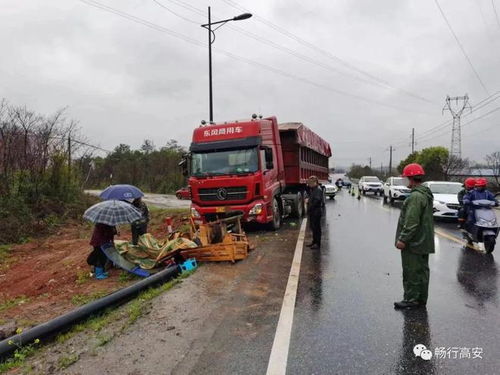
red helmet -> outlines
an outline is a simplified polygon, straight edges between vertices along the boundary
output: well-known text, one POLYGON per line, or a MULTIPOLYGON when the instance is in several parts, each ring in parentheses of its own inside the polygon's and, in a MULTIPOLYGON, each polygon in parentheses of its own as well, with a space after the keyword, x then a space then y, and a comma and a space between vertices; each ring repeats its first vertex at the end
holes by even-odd
POLYGON ((486 187, 488 182, 485 178, 480 178, 476 179, 476 181, 475 186, 478 187, 486 187))
POLYGON ((411 163, 404 167, 402 175, 404 177, 422 176, 426 174, 423 168, 420 164, 415 163, 411 163))
POLYGON ((476 179, 474 178, 468 177, 470 178, 465 179, 464 184, 466 188, 474 188, 476 185, 476 179))

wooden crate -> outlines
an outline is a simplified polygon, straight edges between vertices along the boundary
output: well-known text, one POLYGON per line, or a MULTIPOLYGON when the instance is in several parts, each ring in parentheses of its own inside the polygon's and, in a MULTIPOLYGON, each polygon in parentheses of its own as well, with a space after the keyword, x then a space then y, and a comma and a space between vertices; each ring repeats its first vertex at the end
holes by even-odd
POLYGON ((181 253, 184 259, 193 258, 200 262, 205 261, 230 261, 234 263, 237 260, 245 259, 248 255, 248 251, 249 247, 245 235, 236 235, 228 233, 222 242, 199 247, 198 248, 182 250, 181 253))

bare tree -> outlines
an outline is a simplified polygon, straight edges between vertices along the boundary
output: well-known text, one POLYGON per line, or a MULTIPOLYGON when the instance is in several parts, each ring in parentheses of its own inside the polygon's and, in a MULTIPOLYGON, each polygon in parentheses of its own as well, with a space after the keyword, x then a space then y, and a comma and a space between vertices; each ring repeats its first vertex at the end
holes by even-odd
POLYGON ((500 175, 500 151, 498 151, 490 154, 485 157, 485 160, 489 168, 493 169, 493 174, 497 185, 500 186, 500 181, 499 183, 500 175))
POLYGON ((470 163, 468 159, 462 159, 455 155, 450 155, 447 159, 443 166, 443 172, 445 180, 449 180, 451 176, 459 174, 465 170, 469 168, 470 163))

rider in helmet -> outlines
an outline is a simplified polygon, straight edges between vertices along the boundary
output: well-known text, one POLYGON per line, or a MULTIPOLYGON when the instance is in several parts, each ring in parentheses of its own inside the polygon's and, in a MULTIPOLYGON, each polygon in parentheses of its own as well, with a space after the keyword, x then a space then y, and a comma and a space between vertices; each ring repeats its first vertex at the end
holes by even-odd
POLYGON ((463 199, 465 195, 466 194, 471 191, 475 188, 476 180, 470 177, 464 180, 464 188, 457 194, 457 198, 460 205, 461 206, 459 210, 458 209, 458 214, 459 228, 462 229, 464 228, 465 220, 467 216, 467 213, 463 203, 463 199))
POLYGON ((463 197, 463 201, 464 205, 470 205, 472 201, 477 200, 489 200, 497 203, 495 197, 490 191, 486 189, 488 181, 484 178, 479 178, 475 180, 475 189, 470 191, 463 197))
POLYGON ((426 306, 428 296, 429 274, 429 254, 435 252, 434 243, 433 208, 433 195, 429 188, 422 184, 425 174, 424 169, 418 164, 414 163, 406 166, 403 170, 402 176, 407 177, 412 194, 404 201, 401 211, 396 234, 396 248, 401 251, 403 274, 404 297, 402 301, 393 303, 396 309, 411 309, 426 306))
POLYGON ((498 203, 495 198, 493 194, 488 190, 486 188, 488 182, 484 177, 476 179, 475 189, 471 190, 470 192, 466 193, 463 199, 463 204, 467 212, 467 219, 469 223, 475 222, 474 214, 474 210, 470 209, 473 201, 478 200, 489 200, 495 202, 495 205, 498 206, 498 203))

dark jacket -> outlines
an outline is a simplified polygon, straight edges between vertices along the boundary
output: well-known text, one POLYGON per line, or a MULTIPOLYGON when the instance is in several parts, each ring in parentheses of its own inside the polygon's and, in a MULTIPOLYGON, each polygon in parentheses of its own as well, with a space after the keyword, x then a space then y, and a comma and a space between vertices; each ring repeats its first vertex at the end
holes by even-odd
POLYGON ((433 195, 429 188, 421 185, 412 190, 410 195, 404 202, 401 211, 396 234, 396 242, 401 241, 405 243, 407 247, 402 251, 410 251, 417 254, 427 254, 435 252, 434 237, 433 204, 433 195))
POLYGON ((469 205, 475 200, 489 200, 494 202, 498 204, 498 203, 495 198, 495 197, 490 191, 486 190, 480 191, 475 189, 470 191, 466 194, 465 195, 463 199, 463 204, 465 205, 469 205))
POLYGON ((149 221, 149 210, 146 204, 142 201, 141 202, 137 204, 133 204, 133 206, 139 210, 142 214, 142 219, 139 220, 133 223, 134 225, 138 225, 147 224, 149 221))
POLYGON ((467 194, 468 190, 467 191, 464 187, 462 190, 458 192, 457 197, 457 199, 460 205, 462 206, 463 204, 463 199, 466 194, 467 194))
POLYGON ((90 243, 90 245, 95 247, 99 247, 114 240, 114 235, 118 234, 114 226, 110 226, 105 224, 97 223, 94 228, 90 243))
POLYGON ((323 212, 324 200, 323 192, 321 188, 318 186, 316 187, 311 189, 309 193, 308 205, 307 206, 308 214, 312 216, 321 216, 323 212))

